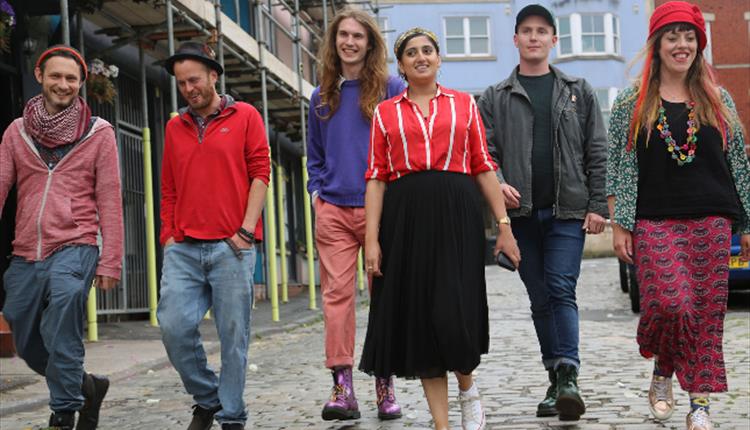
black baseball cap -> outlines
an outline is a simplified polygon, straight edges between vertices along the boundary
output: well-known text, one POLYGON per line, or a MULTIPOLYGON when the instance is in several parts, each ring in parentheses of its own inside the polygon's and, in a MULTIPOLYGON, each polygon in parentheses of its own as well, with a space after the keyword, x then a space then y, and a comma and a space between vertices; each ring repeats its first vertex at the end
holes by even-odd
POLYGON ((543 6, 538 4, 532 4, 523 8, 516 16, 515 33, 517 33, 519 25, 527 18, 530 16, 539 16, 543 18, 553 29, 553 34, 556 34, 556 25, 555 20, 551 12, 543 6))

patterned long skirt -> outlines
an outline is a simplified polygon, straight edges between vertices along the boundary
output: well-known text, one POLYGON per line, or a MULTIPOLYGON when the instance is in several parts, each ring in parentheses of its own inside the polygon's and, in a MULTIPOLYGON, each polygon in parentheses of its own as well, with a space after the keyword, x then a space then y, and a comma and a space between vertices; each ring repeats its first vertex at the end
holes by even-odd
POLYGON ((727 392, 727 383, 723 351, 723 327, 728 295, 728 265, 731 241, 731 222, 723 217, 712 216, 694 219, 637 220, 633 235, 635 251, 636 274, 639 285, 641 314, 636 338, 642 355, 647 358, 657 356, 657 366, 664 376, 675 374, 683 390, 690 392, 727 392))

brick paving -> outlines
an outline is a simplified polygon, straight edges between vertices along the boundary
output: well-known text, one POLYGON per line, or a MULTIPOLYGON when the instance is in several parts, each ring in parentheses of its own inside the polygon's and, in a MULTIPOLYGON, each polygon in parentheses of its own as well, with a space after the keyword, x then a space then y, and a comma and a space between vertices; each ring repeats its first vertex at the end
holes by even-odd
MULTIPOLYGON (((569 429, 608 430, 685 429, 684 417, 688 409, 688 397, 675 385, 676 411, 670 422, 658 423, 649 418, 646 395, 652 363, 639 357, 634 338, 638 317, 630 312, 627 295, 620 292, 616 259, 584 260, 578 291, 581 316, 581 351, 582 365, 580 383, 588 411, 579 422, 563 423, 553 418, 535 418, 535 408, 546 388, 546 373, 542 368, 525 292, 517 275, 489 266, 487 272, 491 326, 491 347, 475 375, 487 410, 488 429, 569 429)), ((320 409, 330 390, 331 376, 323 367, 323 327, 320 321, 293 330, 254 341, 250 349, 248 383, 245 393, 250 415, 247 428, 268 429, 431 429, 430 416, 418 381, 396 380, 397 396, 404 410, 403 419, 387 422, 378 421, 374 399, 374 382, 361 372, 355 372, 355 386, 362 414, 362 419, 346 422, 325 422, 320 419, 320 409)), ((184 393, 176 372, 170 367, 153 370, 143 370, 113 385, 104 405, 100 429, 185 429, 190 419, 191 399, 184 393)), ((750 314, 746 306, 728 312, 725 330, 725 349, 730 391, 713 397, 712 410, 716 429, 750 430, 750 314)), ((44 429, 48 413, 46 408, 0 416, 0 429, 44 429)), ((460 415, 457 403, 455 378, 450 378, 451 426, 460 429, 460 415)), ((358 310, 357 351, 361 350, 367 313, 364 307, 358 310)), ((214 365, 218 365, 218 353, 208 357, 214 365)))

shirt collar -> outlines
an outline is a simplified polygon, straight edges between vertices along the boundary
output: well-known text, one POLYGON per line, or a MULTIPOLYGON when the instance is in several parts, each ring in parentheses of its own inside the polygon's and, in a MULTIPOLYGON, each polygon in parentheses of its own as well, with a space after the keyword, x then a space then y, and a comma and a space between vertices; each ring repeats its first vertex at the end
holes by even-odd
MULTIPOLYGON (((226 108, 227 102, 227 97, 224 95, 220 95, 220 105, 216 111, 206 116, 205 119, 213 118, 218 115, 226 108)), ((188 106, 188 111, 193 118, 203 120, 204 118, 193 110, 192 107, 188 106)))
MULTIPOLYGON (((452 90, 441 86, 438 82, 437 86, 437 90, 434 99, 442 96, 451 97, 451 98, 455 97, 455 92, 452 90)), ((397 104, 405 100, 412 102, 408 97, 408 87, 394 99, 394 103, 397 104)))

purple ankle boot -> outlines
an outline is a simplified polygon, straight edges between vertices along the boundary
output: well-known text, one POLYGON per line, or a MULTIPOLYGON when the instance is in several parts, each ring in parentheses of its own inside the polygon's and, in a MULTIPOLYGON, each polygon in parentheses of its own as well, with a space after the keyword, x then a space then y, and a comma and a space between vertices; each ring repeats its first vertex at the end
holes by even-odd
POLYGON ((382 420, 390 420, 402 417, 401 408, 396 401, 393 381, 393 377, 385 378, 376 377, 375 383, 378 409, 378 418, 382 420))
POLYGON ((334 370, 333 373, 334 384, 330 400, 324 406, 322 413, 323 420, 347 420, 360 418, 360 413, 358 409, 358 405, 353 388, 352 371, 351 366, 334 370))

